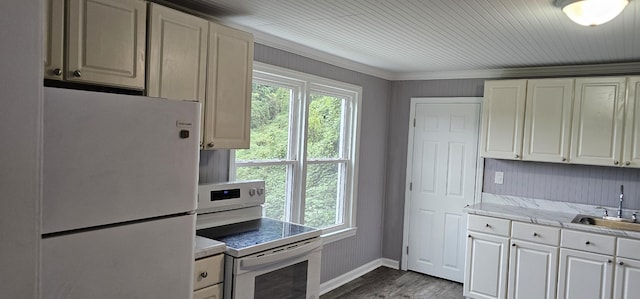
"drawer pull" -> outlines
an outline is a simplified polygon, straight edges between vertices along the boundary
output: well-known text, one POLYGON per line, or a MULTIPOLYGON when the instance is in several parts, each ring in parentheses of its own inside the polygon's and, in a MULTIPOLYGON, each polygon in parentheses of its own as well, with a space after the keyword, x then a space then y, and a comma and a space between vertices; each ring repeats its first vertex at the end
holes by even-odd
POLYGON ((485 226, 485 227, 490 228, 491 228, 491 225, 487 223, 485 226))
POLYGON ((538 235, 535 231, 533 234, 534 237, 538 237, 538 235))
POLYGON ((586 241, 585 244, 586 245, 590 245, 591 244, 590 241, 586 241))
POLYGON ((199 275, 203 278, 207 278, 208 277, 208 273, 205 271, 206 272, 203 272, 199 275))
POLYGON ((517 245, 514 243, 510 246, 515 247, 517 245))
POLYGON ((472 238, 472 237, 469 233, 468 238, 472 238))
POLYGON ((610 264, 611 262, 612 264, 612 260, 610 259, 606 262, 610 264))
POLYGON ((619 265, 622 266, 624 265, 624 262, 619 262, 619 265))

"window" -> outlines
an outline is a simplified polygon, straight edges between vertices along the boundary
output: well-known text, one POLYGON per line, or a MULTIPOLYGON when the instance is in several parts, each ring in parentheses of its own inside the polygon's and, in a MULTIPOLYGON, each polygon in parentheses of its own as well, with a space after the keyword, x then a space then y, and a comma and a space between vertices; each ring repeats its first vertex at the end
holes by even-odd
POLYGON ((360 87, 255 62, 253 76, 251 135, 251 149, 235 151, 234 163, 231 176, 238 180, 253 179, 264 179, 266 186, 266 201, 263 211, 266 217, 298 223, 322 229, 325 236, 341 237, 355 234, 355 216, 357 169, 358 133, 360 98, 362 92, 360 87))

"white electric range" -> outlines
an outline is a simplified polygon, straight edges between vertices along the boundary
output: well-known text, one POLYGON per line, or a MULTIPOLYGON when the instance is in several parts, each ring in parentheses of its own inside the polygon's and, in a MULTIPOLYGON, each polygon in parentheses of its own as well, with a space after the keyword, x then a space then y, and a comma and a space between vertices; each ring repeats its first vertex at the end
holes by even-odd
POLYGON ((274 219, 262 217, 262 205, 265 201, 265 190, 264 181, 246 181, 199 185, 198 208, 196 235, 223 242, 228 246, 225 255, 225 271, 224 298, 264 298, 319 299, 320 265, 322 243, 320 239, 320 230, 274 219))

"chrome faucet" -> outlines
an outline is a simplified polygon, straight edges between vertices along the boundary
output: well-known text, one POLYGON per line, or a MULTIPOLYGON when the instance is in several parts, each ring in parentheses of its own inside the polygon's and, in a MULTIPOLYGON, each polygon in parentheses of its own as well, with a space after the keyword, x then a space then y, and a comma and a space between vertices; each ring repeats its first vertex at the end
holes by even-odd
POLYGON ((622 218, 622 205, 623 201, 624 193, 623 194, 624 188, 622 184, 620 187, 619 204, 619 208, 617 212, 617 216, 618 218, 622 218))

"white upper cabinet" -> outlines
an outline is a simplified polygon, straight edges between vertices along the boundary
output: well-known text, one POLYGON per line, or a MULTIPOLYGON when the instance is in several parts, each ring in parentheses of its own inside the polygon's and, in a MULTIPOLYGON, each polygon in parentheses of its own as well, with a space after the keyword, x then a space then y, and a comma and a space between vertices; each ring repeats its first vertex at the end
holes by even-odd
POLYGON ((64 65, 63 53, 64 45, 64 12, 65 8, 64 4, 64 0, 46 0, 44 28, 44 49, 43 53, 44 57, 44 76, 46 79, 61 80, 63 79, 64 65))
POLYGON ((523 160, 553 162, 567 162, 569 157, 569 148, 571 132, 571 120, 574 79, 539 79, 527 81, 526 106, 523 146, 523 160))
POLYGON ((207 77, 207 92, 204 110, 204 132, 203 149, 249 148, 251 96, 252 85, 253 49, 253 35, 249 33, 216 24, 210 22, 209 29, 208 66, 207 77))
POLYGON ((626 115, 625 118, 625 131, 623 155, 624 167, 640 167, 640 103, 636 103, 640 100, 640 77, 630 77, 628 81, 628 95, 625 110, 626 115))
POLYGON ((573 114, 571 153, 570 159, 572 163, 611 166, 618 166, 621 162, 624 107, 626 77, 604 77, 602 78, 588 78, 576 79, 575 86, 575 96, 573 114))
POLYGON ((150 19, 148 30, 149 39, 147 83, 147 95, 172 99, 189 100, 196 100, 203 103, 205 99, 206 81, 207 39, 209 22, 198 17, 177 11, 151 2, 149 5, 150 19))
POLYGON ((144 1, 138 0, 68 0, 67 67, 64 74, 66 80, 71 81, 137 89, 144 89, 145 81, 146 13, 146 5, 144 1))
POLYGON ((525 100, 527 80, 501 80, 499 81, 489 81, 485 82, 482 125, 481 148, 481 156, 490 158, 509 159, 521 160, 523 126, 524 124, 525 100))

